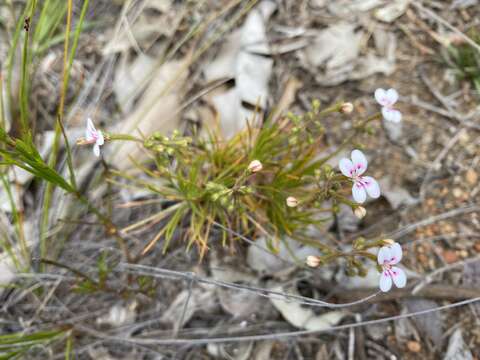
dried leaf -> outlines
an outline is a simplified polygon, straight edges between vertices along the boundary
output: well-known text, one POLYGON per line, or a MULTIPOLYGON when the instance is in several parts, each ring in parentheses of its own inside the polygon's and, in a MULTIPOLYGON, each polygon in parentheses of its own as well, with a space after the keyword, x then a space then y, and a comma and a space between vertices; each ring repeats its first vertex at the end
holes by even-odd
POLYGON ((329 12, 338 17, 343 19, 355 16, 357 16, 359 13, 368 11, 385 3, 381 0, 337 0, 335 1, 330 1, 328 8, 329 12))
POLYGON ((255 360, 270 360, 271 358, 271 353, 275 342, 268 340, 264 341, 261 341, 256 344, 253 356, 251 357, 255 360))
POLYGON ((382 194, 389 202, 393 209, 397 209, 402 206, 409 206, 417 204, 419 201, 419 199, 415 198, 405 189, 401 187, 393 185, 390 177, 385 177, 380 180, 380 187, 382 190, 382 194))
POLYGON ((389 23, 393 22, 396 19, 404 14, 411 0, 396 0, 389 2, 389 4, 375 11, 375 17, 379 20, 389 23))
POLYGON ((249 267, 260 273, 266 274, 279 275, 278 272, 283 271, 287 271, 294 266, 290 264, 298 261, 303 262, 308 255, 319 255, 319 250, 308 246, 303 246, 298 242, 287 237, 279 243, 277 253, 273 254, 269 245, 269 243, 265 237, 261 237, 256 240, 254 244, 249 245, 247 252, 247 263, 249 267))
POLYGON ((472 354, 468 346, 464 342, 462 334, 462 331, 459 327, 450 337, 448 346, 447 351, 445 355, 444 360, 473 360, 472 354))
POLYGON ((264 304, 264 299, 259 297, 255 294, 251 292, 236 290, 229 289, 217 288, 216 292, 219 299, 220 304, 224 310, 232 315, 237 318, 246 318, 251 315, 257 313, 261 313, 261 310, 264 304))
POLYGON ((128 113, 132 108, 133 104, 140 92, 144 89, 149 75, 154 71, 155 63, 156 63, 154 59, 144 54, 139 54, 132 63, 128 63, 128 56, 122 56, 118 65, 115 71, 115 75, 113 85, 113 89, 116 97, 117 103, 124 113, 128 113))
POLYGON ((130 324, 134 322, 136 317, 136 312, 135 310, 137 306, 137 302, 133 302, 125 306, 126 305, 117 304, 111 307, 109 313, 104 316, 97 318, 96 322, 99 326, 105 324, 113 327, 119 327, 123 325, 130 324))
MULTIPOLYGON (((289 300, 281 300, 278 295, 270 295, 270 300, 275 307, 289 323, 298 328, 301 328, 309 330, 325 330, 339 323, 347 314, 347 312, 343 310, 328 312, 317 316, 311 309, 303 307, 297 302, 289 300)), ((283 291, 282 287, 276 288, 272 290, 276 291, 283 291)))
POLYGON ((173 324, 174 332, 181 328, 192 318, 196 311, 211 304, 212 292, 204 289, 185 289, 177 295, 175 299, 161 317, 161 321, 173 324), (188 298, 188 304, 185 309, 185 303, 188 298))
POLYGON ((266 22, 276 8, 275 2, 269 1, 262 1, 255 9, 250 12, 241 30, 233 33, 229 36, 216 59, 205 67, 203 71, 208 82, 224 78, 235 78, 235 87, 223 93, 211 95, 210 99, 219 116, 220 122, 220 127, 225 138, 230 138, 246 126, 248 120, 253 127, 256 119, 254 112, 244 107, 243 102, 255 107, 265 108, 268 98, 268 83, 270 79, 274 60, 258 54, 268 54, 270 50, 266 34, 266 22))
MULTIPOLYGON (((321 84, 325 86, 334 86, 339 84, 348 80, 361 80, 377 73, 381 73, 388 76, 395 70, 395 59, 396 39, 394 33, 389 34, 388 48, 384 49, 386 53, 386 57, 380 57, 374 54, 372 50, 368 51, 364 56, 359 56, 358 52, 360 44, 360 38, 351 41, 357 41, 352 45, 348 44, 342 46, 351 46, 356 51, 350 50, 344 50, 348 56, 338 55, 336 64, 342 64, 334 67, 329 67, 324 71, 318 71, 316 75, 316 80, 321 84), (347 59, 350 61, 345 61, 347 59)), ((325 46, 335 47, 334 37, 331 37, 329 42, 326 42, 325 46)), ((330 51, 325 50, 322 54, 326 54, 330 51)), ((354 25, 348 24, 351 29, 354 25)))
POLYGON ((341 67, 355 60, 358 56, 361 44, 362 32, 355 32, 355 25, 350 23, 341 22, 331 26, 324 30, 320 31, 313 44, 305 49, 305 55, 308 62, 314 66, 319 66, 325 63, 328 70, 341 67))
MULTIPOLYGON (((178 110, 182 96, 183 87, 189 73, 185 69, 185 64, 186 60, 165 63, 154 72, 149 85, 143 94, 134 111, 111 132, 117 133, 143 135, 147 136, 157 131, 167 134, 175 129, 179 127, 180 116, 178 110)), ((130 142, 123 142, 114 144, 106 149, 110 149, 106 156, 107 160, 115 164, 121 170, 125 170, 132 167, 131 161, 118 161, 118 159, 127 159, 132 158, 139 162, 143 162, 147 157, 147 155, 136 143, 130 142)))
MULTIPOLYGON (((436 347, 441 344, 443 335, 443 320, 439 311, 424 315, 415 317, 414 316, 413 321, 421 334, 432 341, 436 347)), ((435 302, 430 300, 418 299, 405 299, 406 306, 410 312, 417 312, 437 307, 439 305, 435 302)))

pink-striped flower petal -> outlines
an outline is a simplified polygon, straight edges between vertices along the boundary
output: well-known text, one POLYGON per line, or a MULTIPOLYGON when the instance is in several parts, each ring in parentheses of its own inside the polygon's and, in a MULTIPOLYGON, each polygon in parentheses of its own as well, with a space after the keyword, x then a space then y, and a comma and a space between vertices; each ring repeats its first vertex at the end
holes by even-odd
POLYGON ((355 181, 352 187, 352 195, 356 203, 364 203, 366 200, 366 192, 364 187, 360 182, 356 181, 355 181))
POLYGON ((388 246, 384 246, 380 248, 377 255, 377 260, 379 265, 383 265, 386 263, 388 264, 392 256, 392 252, 390 247, 388 246))
POLYGON ((100 148, 99 144, 94 144, 93 149, 94 155, 98 157, 100 156, 100 148))
POLYGON ((394 104, 398 101, 399 96, 397 91, 395 89, 391 88, 386 92, 386 96, 390 105, 390 106, 394 104))
POLYGON ((401 261, 403 254, 402 248, 401 248, 400 244, 396 243, 394 243, 394 244, 390 246, 391 252, 390 264, 392 265, 397 264, 401 261))
POLYGON ((348 158, 344 158, 340 160, 339 165, 340 170, 342 173, 344 175, 348 177, 353 177, 354 173, 354 166, 351 160, 347 159, 348 158))
POLYGON ((390 271, 392 275, 392 279, 397 288, 401 288, 405 287, 407 279, 406 276, 405 272, 400 268, 396 267, 392 267, 390 271))
POLYGON ((397 102, 398 98, 398 94, 396 90, 394 89, 385 90, 381 88, 377 88, 374 94, 374 95, 377 102, 381 105, 386 107, 390 107, 397 102))
POLYGON ((388 292, 391 289, 392 285, 392 278, 389 273, 390 272, 384 271, 383 271, 380 278, 379 284, 380 290, 384 292, 388 292))
POLYGON ((384 89, 380 88, 379 88, 375 90, 374 96, 376 100, 380 105, 384 106, 388 106, 389 104, 388 100, 387 93, 384 89))
POLYGON ((401 112, 395 109, 387 107, 383 107, 381 111, 382 113, 383 118, 387 121, 394 122, 392 123, 397 123, 401 122, 402 118, 402 116, 401 112))
POLYGON ((87 124, 86 129, 85 136, 88 141, 91 141, 96 139, 96 135, 97 131, 90 117, 87 120, 87 124))
POLYGON ((366 170, 368 166, 368 162, 364 154, 359 150, 353 150, 351 154, 351 155, 353 166, 355 170, 356 175, 362 175, 366 170))
POLYGON ((100 145, 104 145, 104 137, 102 131, 98 130, 97 133, 97 137, 96 144, 100 145))
POLYGON ((369 176, 365 176, 361 179, 364 184, 365 189, 370 197, 374 198, 378 198, 381 194, 379 185, 377 181, 373 178, 369 176))

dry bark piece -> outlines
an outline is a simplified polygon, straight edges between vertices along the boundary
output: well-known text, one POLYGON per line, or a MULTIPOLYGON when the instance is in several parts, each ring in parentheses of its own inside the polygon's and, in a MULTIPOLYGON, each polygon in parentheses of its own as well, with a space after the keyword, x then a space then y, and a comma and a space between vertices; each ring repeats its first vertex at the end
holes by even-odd
MULTIPOLYGON (((176 61, 168 62, 159 67, 153 74, 150 83, 134 110, 128 117, 115 127, 112 132, 117 133, 148 136, 157 131, 166 134, 179 127, 180 115, 178 111, 183 94, 184 86, 186 80, 188 76, 188 72, 185 66, 189 59, 184 59, 181 61, 176 61)), ((126 170, 133 167, 132 162, 125 159, 135 159, 138 163, 143 161, 149 157, 144 149, 136 143, 131 142, 116 142, 107 147, 108 151, 106 158, 109 162, 113 163, 121 170, 126 170), (124 161, 118 161, 118 159, 124 159, 124 161)))
POLYGON ((468 345, 465 344, 462 334, 462 331, 459 327, 450 337, 448 346, 446 354, 443 360, 473 360, 473 357, 468 345))
MULTIPOLYGON (((298 328, 302 328, 308 330, 325 330, 339 323, 348 313, 344 310, 332 311, 324 313, 320 315, 316 315, 311 308, 307 308, 293 300, 281 300, 279 295, 271 295, 270 300, 274 306, 290 324, 298 328)), ((271 290, 281 292, 285 291, 280 286, 271 290)))
MULTIPOLYGON (((429 339, 433 342, 435 346, 439 346, 441 344, 443 335, 443 320, 439 312, 434 312, 429 314, 416 317, 413 318, 413 321, 421 334, 429 339)), ((434 301, 422 299, 406 299, 405 303, 410 313, 411 312, 417 312, 429 309, 435 308, 439 305, 434 301)))

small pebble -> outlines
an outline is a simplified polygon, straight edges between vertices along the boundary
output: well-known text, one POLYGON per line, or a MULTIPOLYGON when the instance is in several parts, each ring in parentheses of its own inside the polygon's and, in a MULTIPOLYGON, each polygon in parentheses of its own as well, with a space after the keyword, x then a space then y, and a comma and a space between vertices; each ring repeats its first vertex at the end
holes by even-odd
POLYGON ((455 251, 451 250, 444 250, 442 255, 443 255, 444 260, 449 264, 456 262, 458 260, 458 256, 455 251))
POLYGON ((471 169, 468 169, 466 173, 465 178, 468 184, 472 185, 476 185, 478 181, 478 175, 475 170, 471 169))
POLYGON ((419 353, 421 350, 421 344, 419 342, 415 341, 408 341, 407 343, 407 347, 409 351, 415 353, 419 353))

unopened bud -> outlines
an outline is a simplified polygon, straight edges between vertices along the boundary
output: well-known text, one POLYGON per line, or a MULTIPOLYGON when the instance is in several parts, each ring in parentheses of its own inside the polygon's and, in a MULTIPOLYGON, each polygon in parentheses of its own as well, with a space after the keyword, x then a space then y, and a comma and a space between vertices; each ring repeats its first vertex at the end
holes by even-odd
POLYGON ((260 171, 264 168, 263 167, 262 163, 258 160, 254 160, 249 164, 248 169, 250 172, 255 173, 260 171))
POLYGON ((291 196, 290 196, 286 199, 286 203, 288 207, 293 207, 291 208, 298 206, 299 202, 295 197, 291 196))
POLYGON ((317 256, 311 255, 306 258, 306 264, 310 267, 318 267, 320 265, 321 261, 319 257, 317 256))
POLYGON ((360 219, 364 218, 367 212, 365 208, 361 206, 359 206, 354 209, 354 215, 359 219, 360 219))
POLYGON ((392 245, 396 242, 392 239, 384 239, 382 240, 384 244, 388 245, 392 245))
POLYGON ((340 112, 344 114, 348 114, 352 113, 354 109, 354 105, 353 104, 349 102, 346 102, 342 104, 340 108, 340 112))

